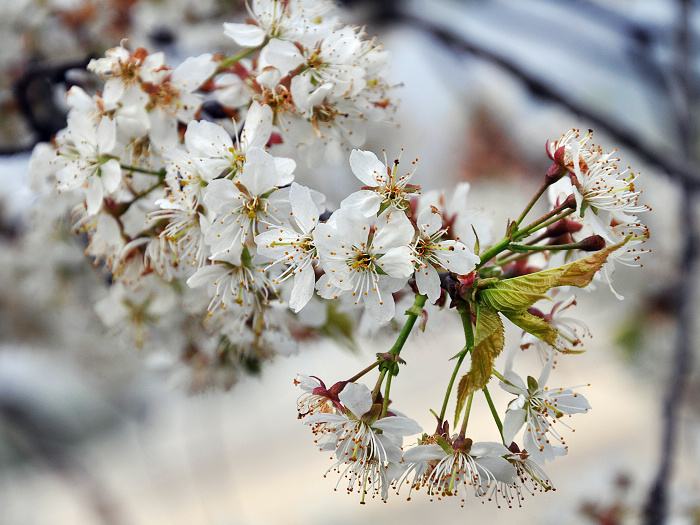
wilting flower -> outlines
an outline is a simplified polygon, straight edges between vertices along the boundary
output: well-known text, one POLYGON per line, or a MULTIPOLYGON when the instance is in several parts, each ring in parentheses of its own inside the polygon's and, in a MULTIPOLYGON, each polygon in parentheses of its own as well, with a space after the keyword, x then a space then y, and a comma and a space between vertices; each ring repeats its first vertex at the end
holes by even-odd
POLYGON ((412 419, 402 416, 390 416, 379 419, 379 413, 374 407, 381 409, 381 405, 374 405, 369 389, 363 384, 347 383, 338 396, 343 408, 336 413, 318 412, 305 418, 305 423, 311 425, 315 432, 327 436, 321 448, 328 449, 330 444, 334 444, 336 460, 327 472, 336 471, 339 475, 338 486, 344 478, 348 481, 347 492, 359 490, 362 504, 366 494, 378 495, 386 501, 391 481, 389 469, 392 464, 397 464, 401 459, 401 449, 403 438, 421 432, 420 426, 412 419))
MULTIPOLYGON (((214 259, 211 264, 200 267, 187 281, 188 286, 192 288, 207 287, 208 294, 211 299, 207 309, 211 314, 219 309, 226 309, 232 307, 239 307, 241 312, 249 312, 254 309, 260 310, 262 305, 267 301, 271 287, 268 279, 262 271, 250 260, 242 260, 239 256, 238 260, 227 259, 214 259)), ((245 315, 240 315, 244 322, 245 315)))
POLYGON ((441 437, 438 443, 421 444, 406 451, 402 457, 407 471, 398 478, 398 485, 409 483, 416 491, 425 486, 428 495, 440 499, 453 496, 459 498, 463 505, 469 490, 477 497, 489 496, 494 486, 500 492, 500 484, 510 484, 514 482, 516 471, 515 467, 504 458, 510 453, 502 444, 487 442, 473 443, 471 439, 456 437, 449 440, 441 437))

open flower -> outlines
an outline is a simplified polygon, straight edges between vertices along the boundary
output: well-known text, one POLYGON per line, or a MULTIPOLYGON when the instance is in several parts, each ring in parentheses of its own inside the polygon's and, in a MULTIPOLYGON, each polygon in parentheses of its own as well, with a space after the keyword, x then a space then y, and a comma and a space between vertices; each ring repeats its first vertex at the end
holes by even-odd
POLYGON ((210 264, 200 267, 187 281, 187 285, 191 288, 206 287, 210 300, 207 310, 210 314, 220 310, 225 310, 232 307, 238 309, 239 322, 244 323, 248 314, 254 310, 260 311, 269 298, 271 285, 265 275, 251 260, 237 261, 222 258, 213 260, 210 264))
MULTIPOLYGON (((249 108, 241 135, 241 139, 236 145, 229 134, 223 127, 208 121, 191 121, 188 125, 185 136, 186 155, 174 160, 174 167, 185 173, 194 169, 201 173, 205 183, 219 177, 234 178, 240 174, 245 164, 247 152, 253 148, 264 148, 268 141, 272 130, 272 113, 269 106, 262 106, 255 101, 249 108)), ((293 160, 281 158, 274 158, 280 169, 293 170, 293 160)))
POLYGON ((400 210, 405 210, 408 205, 408 198, 410 194, 417 192, 418 186, 408 184, 415 170, 402 175, 398 174, 399 163, 397 159, 392 166, 380 162, 374 153, 355 149, 351 152, 350 163, 353 174, 366 185, 365 188, 352 194, 341 202, 341 207, 347 209, 354 210, 366 217, 370 217, 391 207, 400 210))
POLYGON ((479 262, 479 258, 461 242, 444 238, 448 230, 442 228, 443 224, 442 216, 436 208, 432 207, 420 213, 417 223, 419 233, 415 242, 412 247, 416 264, 415 276, 416 284, 420 293, 426 295, 431 303, 437 301, 441 294, 440 278, 437 272, 442 269, 461 275, 465 275, 471 272, 479 262))
POLYGON ((210 182, 206 189, 203 203, 215 215, 205 237, 216 258, 226 257, 235 262, 239 261, 244 246, 258 232, 260 224, 279 225, 283 217, 280 206, 284 206, 284 196, 276 190, 292 182, 294 164, 284 164, 282 170, 273 156, 259 148, 253 148, 248 151, 241 174, 236 181, 228 179, 217 179, 210 182))
POLYGON ((335 212, 328 222, 317 226, 315 239, 320 258, 320 264, 325 273, 317 283, 319 294, 325 298, 336 298, 342 295, 349 295, 355 304, 364 304, 368 312, 379 323, 386 323, 393 317, 395 306, 392 294, 402 288, 413 271, 413 256, 409 245, 414 235, 414 228, 403 212, 398 211, 370 219, 360 218, 341 209, 335 212))
POLYGON ((252 0, 250 4, 246 4, 252 23, 224 23, 224 34, 243 47, 256 47, 262 45, 266 38, 281 38, 293 41, 299 40, 312 42, 317 38, 320 31, 328 27, 323 21, 323 16, 333 9, 333 3, 327 0, 252 0))
POLYGON ((526 383, 512 371, 506 372, 505 376, 506 382, 501 382, 501 388, 519 397, 509 403, 503 426, 503 437, 506 442, 511 442, 521 429, 525 426, 524 447, 534 459, 547 461, 567 453, 567 447, 564 440, 554 426, 562 421, 563 416, 586 412, 591 408, 585 397, 568 388, 547 389, 544 385, 551 369, 549 362, 543 369, 538 381, 529 375, 526 383))
POLYGON ((428 495, 440 499, 447 497, 457 497, 464 504, 467 493, 471 491, 478 497, 488 496, 494 487, 500 487, 499 483, 510 484, 514 482, 516 470, 504 457, 510 453, 502 444, 487 442, 473 443, 471 439, 455 437, 451 439, 440 438, 440 444, 434 443, 421 444, 404 452, 403 460, 406 466, 406 474, 399 478, 398 484, 409 483, 413 489, 426 488, 428 495))
POLYGON ((117 190, 121 181, 121 170, 119 161, 109 155, 116 148, 116 122, 104 116, 97 125, 92 121, 84 118, 79 114, 72 114, 69 118, 68 127, 59 137, 59 155, 66 164, 55 174, 59 190, 71 190, 80 188, 84 191, 88 215, 95 215, 100 209, 104 197, 117 190))
POLYGON ((319 210, 309 189, 296 183, 292 183, 289 193, 291 209, 291 223, 278 226, 272 226, 266 231, 256 236, 255 241, 260 255, 272 261, 268 268, 278 265, 283 267, 283 271, 273 280, 277 284, 293 277, 293 286, 289 303, 290 308, 296 312, 300 311, 309 301, 313 295, 316 281, 313 263, 318 258, 314 239, 314 231, 319 219, 319 210))
POLYGON ((336 460, 327 472, 336 471, 339 475, 338 486, 344 478, 348 480, 347 491, 359 490, 362 504, 366 495, 379 496, 386 501, 391 481, 389 469, 392 464, 397 464, 401 459, 401 449, 403 438, 421 432, 420 426, 412 419, 402 416, 389 416, 378 419, 379 412, 375 408, 370 391, 364 384, 347 383, 338 396, 343 409, 337 413, 318 412, 305 418, 305 423, 311 425, 315 433, 330 436, 331 440, 325 439, 322 449, 328 448, 328 443, 334 443, 336 460))

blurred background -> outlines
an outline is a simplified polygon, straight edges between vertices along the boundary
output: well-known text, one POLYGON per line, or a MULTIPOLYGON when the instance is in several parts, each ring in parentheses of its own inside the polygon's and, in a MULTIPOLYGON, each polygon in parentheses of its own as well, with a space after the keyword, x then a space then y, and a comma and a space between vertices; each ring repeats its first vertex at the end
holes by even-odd
MULTIPOLYGON (((568 439, 570 454, 547 469, 558 491, 526 499, 523 508, 501 510, 473 501, 462 510, 455 502, 430 503, 423 496, 406 503, 402 496, 360 507, 356 497, 334 492, 335 479, 323 477, 329 458, 313 448, 308 430, 296 420, 294 377, 298 371, 331 379, 363 367, 374 353, 388 348, 389 339, 359 339, 355 352, 331 342, 314 342, 297 355, 241 370, 202 368, 195 377, 174 353, 137 351, 120 334, 103 328, 93 309, 101 283, 63 220, 36 206, 38 190, 27 177, 31 148, 65 126, 64 94, 89 60, 128 37, 130 46, 165 51, 171 64, 205 51, 233 52, 220 24, 246 17, 242 2, 225 0, 0 0, 0 524, 335 524, 485 520, 491 523, 700 523, 700 377, 693 372, 697 332, 695 193, 700 184, 700 144, 697 133, 700 7, 690 0, 449 0, 342 2, 342 16, 374 33, 391 53, 392 75, 400 105, 393 122, 374 130, 366 148, 420 157, 417 181, 425 189, 449 188, 459 181, 471 182, 470 205, 500 219, 524 205, 548 165, 543 144, 571 127, 594 128, 597 142, 619 148, 624 161, 641 172, 653 250, 640 270, 626 272, 617 289, 626 297, 620 303, 606 288, 580 294, 578 313, 594 334, 583 356, 561 360, 556 379, 560 385, 592 384, 584 391, 594 410, 572 422, 577 430, 568 439)), ((459 326, 447 325, 436 334, 414 336, 403 353, 409 363, 394 387, 402 409, 429 429, 434 422, 425 408, 438 402, 448 372, 444 362, 462 346, 459 326)), ((344 167, 300 175, 337 202, 354 183, 344 167)), ((473 416, 476 439, 493 439, 487 407, 478 406, 473 416)))

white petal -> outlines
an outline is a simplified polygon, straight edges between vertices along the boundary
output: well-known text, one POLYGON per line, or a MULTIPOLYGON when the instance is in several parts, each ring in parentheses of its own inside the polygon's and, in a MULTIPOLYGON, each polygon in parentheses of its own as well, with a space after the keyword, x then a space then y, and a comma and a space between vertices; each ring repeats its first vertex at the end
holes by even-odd
POLYGON ((251 24, 229 23, 224 23, 224 34, 235 41, 239 45, 243 47, 256 47, 262 44, 266 36, 264 31, 260 27, 251 24))
POLYGON ((369 190, 361 190, 351 194, 341 202, 341 208, 350 210, 368 218, 376 215, 380 208, 381 204, 382 198, 377 192, 369 190))
POLYGON ((470 273, 480 261, 480 258, 476 255, 461 242, 452 240, 446 240, 438 243, 440 249, 435 251, 435 254, 444 268, 459 275, 464 275, 470 273))
POLYGON ((245 150, 252 147, 264 147, 269 140, 272 130, 273 113, 269 105, 261 105, 255 100, 251 105, 246 116, 244 127, 241 136, 241 144, 245 150))
POLYGON ((483 457, 475 460, 478 467, 487 471, 500 482, 508 483, 512 483, 516 474, 516 470, 514 466, 504 458, 496 457, 483 457))
POLYGON ((414 269, 411 249, 407 246, 400 246, 389 250, 383 256, 378 259, 378 263, 382 270, 389 276, 397 278, 409 278, 413 273, 414 269))
POLYGON ((103 188, 102 183, 99 177, 92 175, 94 176, 88 178, 88 184, 85 190, 87 206, 87 211, 88 215, 94 215, 99 211, 102 204, 103 196, 103 188))
POLYGON ((189 152, 198 156, 213 157, 223 157, 233 145, 232 138, 224 128, 211 122, 205 121, 191 121, 188 125, 185 134, 185 144, 189 152))
POLYGON ((415 276, 416 284, 420 293, 427 296, 430 303, 434 303, 441 297, 441 286, 439 274, 435 268, 429 264, 419 266, 415 271, 415 276))
POLYGON ((413 239, 415 231, 413 225, 403 212, 395 210, 389 210, 376 220, 377 228, 372 244, 372 250, 376 253, 383 253, 392 248, 395 247, 408 245, 413 239))
POLYGON ((99 153, 109 153, 116 147, 116 125, 115 121, 107 117, 103 117, 100 122, 97 129, 97 144, 99 153))
POLYGON ((506 412, 503 424, 503 433, 504 441, 509 444, 514 441, 515 436, 525 423, 526 419, 526 411, 522 409, 518 409, 510 410, 509 408, 506 412))
POLYGON ((315 273, 312 264, 307 264, 301 271, 295 274, 293 287, 289 304, 289 306, 293 311, 298 313, 309 301, 313 295, 315 287, 315 273))
POLYGON ((119 163, 116 159, 112 159, 102 165, 100 169, 100 176, 105 189, 107 193, 112 193, 118 188, 121 180, 121 168, 119 163))
POLYGON ((252 195, 260 195, 267 192, 282 183, 286 179, 278 175, 274 157, 260 148, 253 148, 246 153, 246 161, 239 179, 252 195))
POLYGON ((263 69, 268 66, 274 67, 280 71, 283 76, 295 69, 305 61, 298 48, 293 42, 276 39, 272 39, 261 51, 259 57, 259 68, 263 69))
POLYGON ((426 237, 430 237, 441 229, 443 223, 441 214, 436 209, 431 206, 421 212, 418 217, 417 225, 422 235, 426 237))
POLYGON ((293 159, 284 157, 273 157, 275 168, 277 172, 277 186, 284 186, 290 184, 294 179, 294 172, 296 168, 296 163, 293 159))
POLYGON ((306 187, 294 182, 291 185, 289 196, 294 217, 298 225, 303 233, 308 233, 312 231, 318 222, 319 216, 319 211, 312 197, 310 190, 306 187))
POLYGON ((356 417, 360 417, 371 409, 372 403, 371 393, 368 387, 363 384, 351 383, 347 383, 339 395, 339 398, 342 404, 350 410, 356 417))
POLYGON ((369 186, 379 186, 383 184, 387 178, 387 169, 385 165, 379 161, 375 154, 371 152, 354 149, 351 153, 349 161, 353 173, 360 181, 369 186))
POLYGON ((403 457, 405 462, 410 463, 415 463, 436 460, 444 458, 446 455, 445 451, 437 444, 429 444, 427 445, 420 445, 410 448, 405 452, 403 457))
POLYGON ((173 72, 171 78, 171 82, 188 92, 193 92, 215 73, 217 65, 213 60, 211 54, 206 53, 195 57, 189 57, 178 66, 173 72))
POLYGON ((378 428, 386 433, 401 436, 410 436, 416 434, 421 433, 422 429, 417 422, 407 417, 397 416, 389 416, 376 421, 373 425, 374 428, 378 428))

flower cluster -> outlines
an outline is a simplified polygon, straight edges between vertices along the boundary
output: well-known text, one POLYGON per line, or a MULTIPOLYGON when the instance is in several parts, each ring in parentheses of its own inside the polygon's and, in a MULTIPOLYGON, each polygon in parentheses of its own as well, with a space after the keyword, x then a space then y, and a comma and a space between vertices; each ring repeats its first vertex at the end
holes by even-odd
POLYGON ((74 229, 85 237, 85 253, 101 270, 108 290, 95 307, 98 314, 112 330, 130 334, 136 346, 147 345, 153 328, 181 334, 181 357, 197 372, 227 367, 255 369, 259 361, 297 350, 299 341, 340 332, 347 337, 362 329, 389 332, 404 319, 394 345, 360 372, 328 388, 318 377, 300 377, 299 415, 311 428, 320 448, 336 452, 332 469, 348 482, 346 489, 386 499, 391 489, 425 490, 432 499, 456 496, 464 503, 468 493, 511 506, 535 491, 552 489, 542 463, 566 453, 561 418, 589 410, 584 396, 570 389, 548 389, 544 386, 558 355, 578 353, 586 325, 560 314, 575 304, 572 300, 559 301, 545 314, 536 302, 553 297, 559 287, 588 287, 602 268, 609 280, 616 262, 633 266, 649 233, 636 217, 644 210, 632 176, 618 170, 617 160, 572 131, 546 147, 553 162, 540 188, 517 219, 508 219, 503 239, 493 241, 488 221, 467 207, 468 184, 461 184, 450 194, 422 191, 414 181, 417 159, 407 164, 361 149, 367 122, 385 119, 391 106, 384 77, 385 53, 359 29, 339 24, 327 2, 258 0, 250 5, 250 22, 225 24, 224 32, 244 49, 229 57, 205 53, 171 68, 162 54, 119 46, 87 66, 103 83, 101 91, 91 94, 77 85, 68 92, 68 124, 51 143, 37 146, 32 163, 33 175, 73 202, 74 229), (422 433, 415 445, 403 451, 404 438, 421 433, 421 426, 393 409, 390 387, 404 364, 401 352, 419 317, 422 325, 440 315, 460 318, 466 344, 453 358, 455 365, 432 434, 422 433), (358 188, 331 211, 323 194, 296 181, 297 163, 302 159, 318 168, 321 154, 328 160, 347 157, 358 188), (502 373, 495 363, 505 346, 504 318, 524 331, 521 349, 537 348, 543 367, 539 379, 519 377, 512 352, 502 373), (482 392, 491 409, 501 442, 475 443, 466 433, 473 399, 482 392), (493 377, 513 396, 502 422, 487 389, 493 377), (542 196, 552 197, 549 212, 529 223, 524 221, 542 196), (456 385, 456 406, 452 433, 446 411, 456 385), (379 374, 373 390, 357 381, 374 370, 379 374), (467 355, 470 369, 456 382, 467 355), (396 305, 414 300, 404 314, 396 305))

